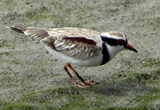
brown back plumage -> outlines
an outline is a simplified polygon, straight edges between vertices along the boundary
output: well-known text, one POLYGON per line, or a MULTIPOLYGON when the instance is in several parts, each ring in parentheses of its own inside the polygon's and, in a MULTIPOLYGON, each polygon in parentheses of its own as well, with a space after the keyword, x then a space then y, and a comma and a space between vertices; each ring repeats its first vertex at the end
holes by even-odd
MULTIPOLYGON (((43 45, 51 48, 55 51, 56 51, 65 55, 68 56, 76 58, 83 59, 94 56, 99 51, 97 50, 101 50, 101 46, 102 46, 101 42, 102 42, 100 37, 99 32, 88 29, 72 28, 56 28, 45 30, 47 29, 41 29, 30 27, 25 27, 17 25, 14 25, 9 28, 12 29, 12 30, 32 37, 41 42, 43 45)), ((46 47, 44 48, 48 49, 46 47)), ((52 50, 48 50, 51 51, 53 51, 52 50)))

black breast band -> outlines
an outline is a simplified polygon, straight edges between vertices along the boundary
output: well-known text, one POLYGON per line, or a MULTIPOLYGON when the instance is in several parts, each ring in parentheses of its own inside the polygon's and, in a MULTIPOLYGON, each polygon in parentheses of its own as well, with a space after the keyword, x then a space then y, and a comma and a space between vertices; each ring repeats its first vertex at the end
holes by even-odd
POLYGON ((102 47, 103 60, 101 64, 102 65, 108 62, 110 58, 108 51, 108 50, 105 44, 103 42, 102 47))

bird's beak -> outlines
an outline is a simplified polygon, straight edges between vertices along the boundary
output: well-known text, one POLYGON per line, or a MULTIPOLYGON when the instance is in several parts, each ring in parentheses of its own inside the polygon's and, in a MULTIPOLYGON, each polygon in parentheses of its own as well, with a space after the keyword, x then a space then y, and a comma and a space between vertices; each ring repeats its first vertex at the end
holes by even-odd
POLYGON ((127 43, 126 49, 128 49, 138 53, 138 52, 132 45, 128 44, 127 43))

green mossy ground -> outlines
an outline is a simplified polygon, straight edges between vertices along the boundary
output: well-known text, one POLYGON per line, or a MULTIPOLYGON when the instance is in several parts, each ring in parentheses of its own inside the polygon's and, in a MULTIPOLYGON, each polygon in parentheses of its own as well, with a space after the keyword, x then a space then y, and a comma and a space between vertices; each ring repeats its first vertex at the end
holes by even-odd
POLYGON ((103 0, 98 1, 94 0, 78 0, 80 1, 72 0, 0 0, 0 7, 0 56, 0 109, 3 110, 85 110, 148 110, 159 110, 160 108, 160 36, 159 30, 160 30, 160 0, 107 0, 109 1, 103 0), (138 54, 128 51, 124 51, 118 54, 112 61, 105 65, 98 67, 84 68, 77 67, 75 68, 81 76, 88 80, 100 81, 100 84, 89 88, 83 89, 75 87, 66 73, 63 68, 64 63, 56 59, 50 54, 39 44, 34 41, 30 38, 7 29, 6 27, 14 24, 18 24, 31 27, 47 28, 60 27, 75 27, 88 28, 102 32, 114 30, 116 31, 120 31, 126 34, 128 38, 128 42, 136 48, 139 52, 138 54))

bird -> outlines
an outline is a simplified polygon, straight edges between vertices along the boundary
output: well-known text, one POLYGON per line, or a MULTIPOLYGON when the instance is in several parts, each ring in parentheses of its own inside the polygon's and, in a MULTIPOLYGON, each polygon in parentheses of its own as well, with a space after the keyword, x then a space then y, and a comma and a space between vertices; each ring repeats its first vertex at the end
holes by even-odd
POLYGON ((9 27, 7 27, 14 31, 24 34, 31 37, 35 39, 43 45, 48 51, 50 53, 56 58, 61 60, 65 62, 64 67, 65 70, 68 74, 72 81, 74 85, 81 88, 85 88, 89 87, 93 85, 99 84, 99 82, 89 81, 85 81, 72 66, 72 64, 75 65, 83 67, 91 67, 100 66, 105 64, 113 59, 116 55, 118 53, 123 50, 130 50, 135 52, 138 53, 138 52, 133 46, 128 43, 127 36, 121 32, 117 31, 101 32, 103 33, 94 30, 82 28, 74 27, 69 27, 57 28, 47 29, 31 27, 27 27, 19 25, 13 25, 9 27), (70 72, 68 68, 70 68, 80 81, 80 83, 77 83, 77 82, 73 77, 70 72))

